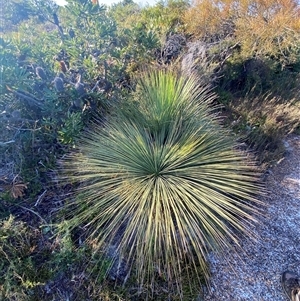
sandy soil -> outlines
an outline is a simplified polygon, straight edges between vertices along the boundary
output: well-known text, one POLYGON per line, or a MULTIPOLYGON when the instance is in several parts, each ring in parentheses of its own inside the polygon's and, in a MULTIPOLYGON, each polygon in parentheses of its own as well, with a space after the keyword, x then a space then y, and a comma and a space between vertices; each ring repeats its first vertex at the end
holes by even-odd
POLYGON ((273 168, 268 172, 266 183, 268 193, 264 199, 265 203, 267 204, 265 216, 260 218, 260 223, 255 226, 254 231, 260 238, 255 242, 247 238, 241 238, 241 246, 245 253, 241 253, 236 247, 237 253, 231 251, 221 256, 210 255, 210 262, 212 275, 211 280, 211 290, 206 295, 204 301, 218 301, 222 300, 231 301, 287 301, 288 299, 284 294, 281 287, 280 278, 281 273, 288 269, 296 272, 300 275, 300 136, 292 136, 285 140, 286 151, 285 157, 273 168))

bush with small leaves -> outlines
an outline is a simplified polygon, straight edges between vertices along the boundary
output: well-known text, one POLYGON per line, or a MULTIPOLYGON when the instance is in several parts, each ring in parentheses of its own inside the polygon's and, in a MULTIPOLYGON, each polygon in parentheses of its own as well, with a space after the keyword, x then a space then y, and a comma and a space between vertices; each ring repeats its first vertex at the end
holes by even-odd
POLYGON ((106 115, 115 105, 118 99, 123 99, 131 88, 129 67, 133 61, 142 61, 146 65, 152 58, 152 50, 157 48, 157 37, 143 27, 136 26, 126 34, 109 15, 109 9, 102 5, 96 5, 89 0, 69 1, 67 7, 60 7, 51 2, 47 3, 31 0, 28 4, 35 13, 19 24, 16 33, 14 28, 4 33, 0 46, 1 57, 0 62, 3 73, 0 84, 0 121, 1 134, 0 141, 3 145, 6 156, 0 159, 0 169, 13 165, 15 170, 9 182, 18 174, 27 183, 28 191, 32 196, 40 191, 47 176, 47 169, 53 168, 57 159, 69 146, 73 146, 77 136, 94 114, 106 115))

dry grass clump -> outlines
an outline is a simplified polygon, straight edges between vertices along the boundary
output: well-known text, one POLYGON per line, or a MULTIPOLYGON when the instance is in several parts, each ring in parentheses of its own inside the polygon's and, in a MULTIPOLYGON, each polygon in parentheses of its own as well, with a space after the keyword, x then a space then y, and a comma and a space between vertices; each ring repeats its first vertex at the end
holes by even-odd
POLYGON ((191 6, 186 12, 184 18, 187 24, 187 31, 197 37, 209 41, 217 41, 226 37, 230 37, 241 46, 241 53, 243 57, 263 56, 271 56, 280 60, 284 64, 289 64, 297 60, 299 45, 297 41, 299 38, 299 3, 294 0, 267 0, 263 1, 259 0, 253 1, 246 1, 242 0, 236 1, 230 0, 224 1, 202 0, 195 0, 191 6))
POLYGON ((230 109, 239 117, 231 124, 235 130, 243 134, 249 145, 257 152, 260 162, 266 165, 270 165, 281 157, 284 151, 283 140, 286 135, 299 131, 300 121, 300 103, 299 99, 293 98, 291 100, 287 101, 280 97, 273 96, 269 95, 263 95, 252 98, 237 99, 230 104, 230 109))

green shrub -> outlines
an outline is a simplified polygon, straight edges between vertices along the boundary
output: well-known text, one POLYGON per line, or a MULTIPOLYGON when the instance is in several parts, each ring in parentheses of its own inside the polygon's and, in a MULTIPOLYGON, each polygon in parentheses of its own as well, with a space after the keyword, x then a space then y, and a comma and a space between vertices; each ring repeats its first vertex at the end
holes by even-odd
POLYGON ((255 220, 254 215, 257 211, 252 203, 256 201, 254 195, 257 189, 257 175, 251 162, 245 162, 245 156, 235 148, 235 144, 227 132, 218 125, 208 106, 208 102, 213 98, 206 88, 198 88, 198 82, 193 78, 185 79, 163 71, 148 74, 139 82, 134 105, 113 118, 103 127, 96 124, 92 129, 88 130, 78 144, 78 152, 71 154, 63 162, 62 173, 70 180, 80 182, 79 197, 69 203, 69 228, 84 225, 89 228, 90 237, 99 241, 99 248, 112 244, 117 245, 120 256, 126 258, 129 270, 133 269, 140 285, 151 285, 157 275, 171 287, 176 287, 179 297, 182 292, 182 280, 181 271, 188 267, 192 270, 188 277, 200 279, 203 273, 207 278, 209 273, 206 264, 206 257, 209 250, 217 250, 230 247, 230 240, 236 241, 237 237, 233 228, 248 234, 248 224, 255 220))
POLYGON ((100 267, 95 264, 99 262, 99 255, 94 252, 93 244, 87 244, 75 245, 70 233, 66 232, 56 237, 50 237, 54 228, 52 226, 46 225, 36 228, 11 216, 0 221, 0 299, 7 301, 19 300, 17 301, 64 300, 66 300, 61 297, 72 296, 79 299, 99 300, 98 296, 109 292, 108 287, 104 290, 100 288, 99 282, 103 281, 106 271, 110 263, 107 261, 100 267))
POLYGON ((126 96, 131 88, 130 78, 131 66, 140 60, 145 64, 149 62, 158 42, 156 35, 139 24, 127 32, 117 27, 116 22, 109 15, 105 6, 94 5, 90 0, 72 1, 65 7, 53 6, 33 0, 28 4, 35 13, 29 15, 27 19, 3 34, 0 46, 2 79, 0 83, 0 130, 0 148, 4 150, 5 156, 0 158, 0 174, 9 185, 1 185, 5 189, 11 186, 14 178, 18 177, 24 184, 28 183, 25 195, 33 197, 41 191, 49 180, 48 171, 54 168, 57 158, 61 157, 67 149, 75 144, 76 138, 94 114, 104 116, 115 106, 118 101, 126 96))
MULTIPOLYGON (((46 265, 46 263, 41 262, 36 254, 39 250, 39 244, 41 237, 41 232, 37 230, 33 232, 25 223, 15 220, 11 215, 9 218, 0 222, 0 295, 3 300, 36 300, 38 290, 50 276, 51 272, 46 265)), ((44 252, 46 252, 46 246, 44 246, 44 252)), ((48 255, 51 253, 48 249, 48 255)), ((45 258, 46 259, 46 254, 44 254, 45 258)))

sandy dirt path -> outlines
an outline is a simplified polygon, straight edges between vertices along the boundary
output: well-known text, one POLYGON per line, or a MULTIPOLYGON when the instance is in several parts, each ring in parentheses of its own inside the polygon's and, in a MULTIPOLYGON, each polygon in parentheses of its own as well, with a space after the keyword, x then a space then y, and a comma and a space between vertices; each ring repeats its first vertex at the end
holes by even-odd
POLYGON ((300 276, 300 136, 292 136, 285 140, 286 152, 284 158, 273 168, 269 172, 266 181, 266 185, 268 193, 264 200, 267 205, 266 210, 266 215, 260 218, 260 223, 255 226, 254 231, 260 238, 255 242, 247 238, 241 238, 241 244, 245 253, 237 255, 233 252, 220 256, 211 255, 209 260, 210 262, 212 275, 211 282, 211 292, 207 293, 204 299, 206 301, 218 301, 222 300, 231 301, 287 301, 288 299, 283 293, 280 282, 280 276, 283 271, 287 269, 297 272, 300 276))

